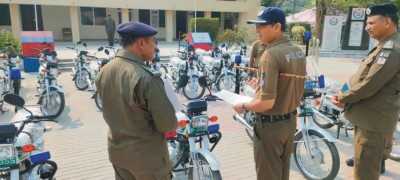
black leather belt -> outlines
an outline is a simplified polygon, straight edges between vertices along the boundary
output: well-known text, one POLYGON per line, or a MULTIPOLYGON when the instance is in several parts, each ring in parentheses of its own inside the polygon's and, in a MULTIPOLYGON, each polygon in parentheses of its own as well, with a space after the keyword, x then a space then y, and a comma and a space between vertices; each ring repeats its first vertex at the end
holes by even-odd
POLYGON ((287 120, 291 118, 293 116, 297 114, 297 110, 293 110, 295 111, 282 115, 268 115, 256 114, 256 119, 261 121, 262 122, 274 122, 287 120))

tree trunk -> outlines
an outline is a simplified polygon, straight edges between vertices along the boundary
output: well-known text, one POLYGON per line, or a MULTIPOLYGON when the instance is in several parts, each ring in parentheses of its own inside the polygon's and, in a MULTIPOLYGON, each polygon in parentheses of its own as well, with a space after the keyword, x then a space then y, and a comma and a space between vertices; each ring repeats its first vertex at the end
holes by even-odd
POLYGON ((316 0, 316 12, 317 10, 316 17, 316 37, 320 39, 320 42, 322 42, 323 25, 324 17, 326 13, 326 6, 327 8, 326 0, 316 0))

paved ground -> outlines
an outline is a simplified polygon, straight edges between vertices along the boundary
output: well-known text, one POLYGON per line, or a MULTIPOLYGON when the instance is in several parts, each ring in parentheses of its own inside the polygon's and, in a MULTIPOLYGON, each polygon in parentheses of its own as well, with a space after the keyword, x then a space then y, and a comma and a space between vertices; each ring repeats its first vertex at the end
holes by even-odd
MULTIPOLYGON (((52 159, 58 163, 59 169, 56 175, 57 179, 91 179, 95 180, 102 179, 113 179, 114 173, 111 165, 108 160, 106 144, 107 127, 102 117, 101 113, 96 107, 90 92, 78 91, 75 87, 69 72, 64 72, 58 79, 59 84, 63 86, 66 99, 66 106, 64 112, 58 119, 58 123, 46 123, 46 125, 54 127, 52 131, 46 134, 46 148, 52 152, 52 159)), ((256 179, 254 167, 252 145, 242 126, 232 120, 232 116, 234 113, 230 105, 224 102, 210 102, 208 114, 218 116, 223 136, 221 141, 214 151, 216 156, 221 164, 221 172, 223 179, 233 180, 238 179, 252 180, 256 179)), ((350 76, 357 68, 360 60, 354 59, 330 58, 320 58, 319 72, 342 82, 350 76)), ((345 166, 345 160, 353 154, 352 132, 349 132, 349 138, 342 132, 339 140, 335 143, 340 154, 340 170, 336 179, 340 180, 353 178, 352 168, 345 166)), ((26 100, 28 104, 35 104, 37 97, 35 97, 36 73, 23 74, 25 78, 22 83, 22 95, 26 100)), ((386 169, 386 173, 381 176, 381 179, 400 179, 400 163, 388 159, 386 169)), ((297 180, 304 179, 292 159, 290 175, 291 179, 297 180)), ((0 122, 6 122, 13 116, 14 112, 9 112, 0 116, 0 122)), ((164 49, 160 42, 161 52, 167 52, 174 47, 170 45, 164 49)), ((178 94, 178 99, 183 103, 187 102, 181 94, 178 94)), ((336 130, 333 128, 327 130, 333 136, 335 136, 336 130)), ((180 175, 174 179, 185 179, 184 175, 180 175)), ((70 52, 69 56, 74 56, 70 52)), ((6 107, 11 108, 7 104, 6 107)))

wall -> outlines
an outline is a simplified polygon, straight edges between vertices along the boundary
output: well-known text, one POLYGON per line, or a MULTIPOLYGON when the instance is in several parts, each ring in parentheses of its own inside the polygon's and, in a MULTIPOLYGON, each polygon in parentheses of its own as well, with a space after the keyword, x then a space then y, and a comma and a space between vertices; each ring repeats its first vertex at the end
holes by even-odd
POLYGON ((65 6, 43 6, 41 7, 42 11, 43 27, 45 31, 52 31, 54 40, 63 40, 62 28, 67 27, 71 27, 71 23, 70 12, 69 7, 65 6))

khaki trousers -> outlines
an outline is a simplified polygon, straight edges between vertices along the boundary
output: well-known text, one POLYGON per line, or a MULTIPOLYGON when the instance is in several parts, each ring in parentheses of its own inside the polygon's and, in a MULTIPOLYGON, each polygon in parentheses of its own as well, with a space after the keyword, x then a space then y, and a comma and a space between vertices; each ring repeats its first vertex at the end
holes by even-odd
POLYGON ((161 173, 147 173, 149 174, 142 173, 140 174, 131 172, 128 170, 115 166, 113 166, 115 171, 115 179, 118 180, 171 180, 172 178, 172 174, 171 172, 161 173))
POLYGON ((393 139, 393 133, 383 133, 368 131, 364 129, 355 126, 354 139, 354 150, 355 154, 354 161, 354 180, 378 180, 380 175, 382 159, 388 159, 392 147, 393 139))
POLYGON ((292 115, 291 119, 277 122, 272 122, 270 123, 266 122, 262 123, 259 121, 256 122, 254 129, 254 157, 256 169, 257 177, 258 180, 289 180, 290 163, 290 159, 293 148, 294 140, 294 136, 296 128, 296 117, 292 115))

